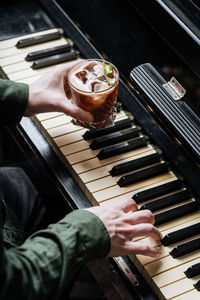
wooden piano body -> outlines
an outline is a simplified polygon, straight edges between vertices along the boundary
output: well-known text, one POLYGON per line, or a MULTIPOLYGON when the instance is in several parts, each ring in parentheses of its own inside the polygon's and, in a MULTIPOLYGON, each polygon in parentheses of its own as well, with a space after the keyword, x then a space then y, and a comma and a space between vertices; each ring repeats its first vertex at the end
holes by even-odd
MULTIPOLYGON (((167 18, 176 23, 160 3, 167 5, 169 1, 149 1, 147 5, 144 1, 111 1, 107 3, 99 1, 77 3, 61 1, 30 1, 30 8, 25 8, 22 0, 16 5, 12 3, 3 5, 4 10, 10 4, 10 27, 2 26, 2 35, 0 45, 0 62, 2 76, 16 81, 28 83, 40 77, 42 73, 48 72, 52 67, 46 67, 35 71, 30 68, 32 63, 24 61, 24 57, 29 53, 41 49, 41 45, 16 50, 15 44, 20 39, 57 31, 61 27, 64 31, 64 37, 57 41, 48 42, 43 48, 59 46, 68 42, 65 37, 73 41, 75 50, 80 52, 81 57, 95 58, 100 57, 110 60, 118 67, 121 74, 121 79, 119 89, 119 98, 122 108, 117 117, 117 121, 134 118, 132 128, 139 127, 139 137, 147 137, 147 144, 140 148, 122 154, 99 160, 97 156, 102 147, 97 150, 91 150, 90 144, 93 139, 84 140, 83 136, 86 130, 72 123, 70 118, 60 113, 41 114, 33 119, 24 118, 18 127, 6 128, 6 135, 17 145, 24 157, 28 159, 33 173, 33 179, 39 175, 42 181, 50 182, 51 186, 58 198, 65 199, 69 209, 82 208, 92 205, 108 205, 113 201, 122 201, 124 197, 132 197, 134 194, 181 179, 181 186, 177 190, 163 194, 168 196, 176 192, 186 191, 191 195, 178 204, 171 205, 168 209, 195 203, 196 207, 194 211, 172 221, 159 225, 164 234, 199 223, 199 215, 200 177, 198 147, 191 148, 184 135, 154 106, 145 94, 148 90, 142 89, 139 81, 132 82, 129 78, 131 70, 142 64, 149 62, 162 71, 162 75, 167 77, 182 68, 191 74, 198 82, 200 74, 197 61, 197 44, 191 36, 187 35, 187 49, 183 52, 175 48, 175 39, 170 29, 157 24, 160 14, 163 19, 167 18), (116 165, 160 152, 162 152, 160 164, 169 163, 169 170, 157 176, 120 188, 117 183, 121 176, 110 176, 109 171, 116 165), (24 18, 20 24, 19 14, 23 11, 24 18), (152 17, 152 10, 156 16, 155 21, 152 17), (105 13, 98 17, 101 10, 105 13), (42 172, 38 173, 38 165, 42 172), (84 11, 84 4, 88 10, 84 11), (164 71, 171 73, 166 75, 164 71)), ((200 295, 193 285, 199 281, 199 275, 191 279, 187 278, 184 272, 189 267, 200 262, 200 253, 199 248, 180 258, 172 258, 169 253, 176 245, 164 246, 157 244, 162 250, 161 258, 156 259, 134 256, 91 262, 89 267, 109 299, 165 299, 186 300, 192 297, 197 300, 200 295)), ((198 108, 194 107, 195 114, 191 114, 198 127, 198 108)), ((188 240, 199 239, 199 231, 188 240)), ((178 23, 178 36, 181 36, 182 27, 178 23)), ((178 41, 179 49, 184 41, 178 41)), ((5 10, 1 11, 5 21, 5 10)), ((194 35, 198 37, 198 30, 194 31, 194 35)), ((159 211, 164 212, 166 208, 159 211)))

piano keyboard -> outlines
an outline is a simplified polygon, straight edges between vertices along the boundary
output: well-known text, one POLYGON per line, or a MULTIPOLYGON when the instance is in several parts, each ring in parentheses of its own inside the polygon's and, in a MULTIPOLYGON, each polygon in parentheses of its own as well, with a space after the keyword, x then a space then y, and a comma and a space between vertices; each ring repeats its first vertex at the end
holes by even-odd
POLYGON ((67 61, 77 59, 78 55, 78 51, 74 50, 72 40, 65 38, 61 29, 55 29, 46 30, 39 33, 35 33, 21 37, 15 38, 0 42, 0 73, 3 78, 7 78, 17 82, 30 83, 36 80, 43 74, 50 71, 53 65, 62 63, 66 63, 67 61), (19 41, 21 42, 19 45, 19 41))
MULTIPOLYGON (((192 296, 194 300, 200 299, 200 233, 199 204, 171 168, 169 163, 164 160, 160 149, 150 143, 148 139, 134 122, 134 118, 127 112, 120 110, 113 125, 96 131, 89 131, 75 124, 69 116, 57 112, 39 114, 32 119, 42 133, 93 205, 107 205, 121 201, 128 197, 132 197, 137 202, 140 209, 151 209, 155 215, 156 225, 162 232, 164 239, 160 242, 156 242, 146 237, 136 238, 142 243, 149 243, 161 249, 161 255, 158 259, 139 255, 130 255, 131 259, 160 299, 189 300, 192 296)), ((43 74, 50 71, 54 64, 63 63, 69 60, 78 58, 78 53, 73 47, 73 41, 65 38, 59 29, 52 29, 0 42, 0 63, 2 76, 17 82, 31 83, 37 79, 43 74)))

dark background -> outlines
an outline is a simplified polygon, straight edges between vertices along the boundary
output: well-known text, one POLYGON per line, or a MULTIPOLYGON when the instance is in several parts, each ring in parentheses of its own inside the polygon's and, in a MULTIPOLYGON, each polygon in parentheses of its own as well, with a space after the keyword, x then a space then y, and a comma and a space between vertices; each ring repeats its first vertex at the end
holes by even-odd
POLYGON ((129 75, 132 69, 137 66, 144 63, 150 63, 164 73, 167 80, 174 76, 187 91, 188 99, 186 99, 189 106, 200 116, 200 70, 199 47, 189 37, 155 1, 147 0, 91 0, 78 1, 70 0, 58 0, 56 1, 90 39, 105 59, 110 60, 119 70, 122 78, 124 77, 129 80, 129 75))

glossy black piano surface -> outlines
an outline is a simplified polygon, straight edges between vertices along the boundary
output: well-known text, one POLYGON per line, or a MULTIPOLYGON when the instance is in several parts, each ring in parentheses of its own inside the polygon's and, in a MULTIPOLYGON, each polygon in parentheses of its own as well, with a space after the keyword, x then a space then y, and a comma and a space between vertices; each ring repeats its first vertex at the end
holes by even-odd
MULTIPOLYGON (((199 183, 200 173, 199 167, 200 159, 192 151, 186 141, 182 141, 180 136, 176 134, 173 124, 166 123, 165 118, 154 109, 146 97, 141 93, 130 79, 130 73, 133 68, 145 63, 150 63, 168 80, 173 76, 180 82, 187 91, 184 99, 191 109, 191 117, 199 122, 200 114, 200 60, 198 56, 199 48, 198 40, 199 36, 199 8, 198 1, 169 1, 136 1, 122 1, 118 0, 104 1, 97 0, 89 1, 42 0, 38 1, 29 1, 29 5, 24 5, 25 1, 4 1, 0 6, 0 41, 14 37, 44 30, 55 27, 62 27, 66 35, 71 38, 83 57, 103 57, 114 63, 120 71, 121 79, 119 90, 119 99, 122 103, 123 107, 134 115, 136 124, 142 127, 142 131, 149 137, 150 141, 161 149, 165 158, 184 182, 188 191, 194 195, 198 202, 200 195, 200 187, 199 183), (194 35, 189 34, 166 10, 166 6, 171 8, 182 19, 194 35)), ((43 137, 31 120, 24 118, 20 126, 5 129, 8 140, 8 145, 15 143, 21 156, 29 160, 28 172, 33 171, 32 178, 37 181, 39 176, 39 181, 46 183, 50 182, 55 194, 65 200, 70 210, 77 207, 81 208, 92 205, 66 169, 59 160, 49 144, 43 137), (42 172, 38 173, 39 168, 42 172)), ((114 299, 128 299, 151 300, 158 299, 148 286, 129 259, 125 258, 126 263, 137 277, 140 284, 133 287, 133 281, 126 281, 117 261, 110 261, 105 263, 106 267, 98 266, 108 276, 112 277, 109 289, 117 285, 114 299)), ((93 266, 95 274, 98 278, 98 269, 93 266)))

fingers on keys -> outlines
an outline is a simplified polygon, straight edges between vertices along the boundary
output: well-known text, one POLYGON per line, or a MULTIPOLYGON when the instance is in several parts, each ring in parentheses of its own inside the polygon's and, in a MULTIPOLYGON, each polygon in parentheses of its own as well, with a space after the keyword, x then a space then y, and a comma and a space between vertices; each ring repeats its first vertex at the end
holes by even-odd
POLYGON ((161 254, 159 249, 152 246, 148 243, 145 243, 137 241, 133 241, 134 238, 143 237, 150 237, 156 240, 161 240, 162 236, 161 232, 153 225, 155 221, 152 212, 148 210, 141 211, 137 211, 137 205, 132 201, 131 203, 130 199, 126 199, 128 200, 123 202, 124 207, 120 208, 126 213, 123 217, 124 224, 129 224, 128 226, 124 226, 124 228, 121 228, 120 231, 126 233, 128 237, 128 241, 126 243, 126 250, 130 253, 146 255, 150 256, 155 257, 159 256, 161 254))
POLYGON ((133 239, 137 237, 141 237, 148 236, 156 240, 160 240, 162 238, 162 234, 161 233, 156 227, 151 224, 147 223, 144 223, 140 224, 134 225, 132 232, 130 234, 130 238, 133 239))
POLYGON ((140 223, 147 223, 154 224, 155 220, 154 221, 154 217, 151 211, 149 210, 145 210, 141 211, 137 211, 132 214, 126 216, 129 217, 130 221, 131 224, 134 225, 140 223))
POLYGON ((138 209, 136 202, 131 198, 129 198, 125 200, 117 204, 116 203, 116 207, 117 209, 121 209, 124 213, 133 212, 137 211, 138 209))
POLYGON ((140 242, 134 242, 128 241, 126 245, 126 249, 129 253, 130 254, 137 254, 149 256, 153 257, 157 257, 161 254, 158 248, 150 246, 149 244, 145 244, 140 242))

